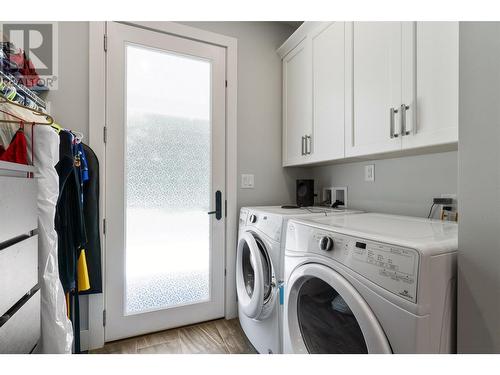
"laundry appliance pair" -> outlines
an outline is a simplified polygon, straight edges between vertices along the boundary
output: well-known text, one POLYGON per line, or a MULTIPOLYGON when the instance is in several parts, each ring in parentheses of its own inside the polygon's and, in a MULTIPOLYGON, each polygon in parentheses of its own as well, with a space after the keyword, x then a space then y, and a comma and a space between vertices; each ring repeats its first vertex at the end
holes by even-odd
POLYGON ((237 261, 237 286, 240 323, 248 338, 260 353, 450 353, 456 352, 456 271, 457 223, 411 217, 317 208, 286 210, 276 207, 255 207, 241 209, 237 261))

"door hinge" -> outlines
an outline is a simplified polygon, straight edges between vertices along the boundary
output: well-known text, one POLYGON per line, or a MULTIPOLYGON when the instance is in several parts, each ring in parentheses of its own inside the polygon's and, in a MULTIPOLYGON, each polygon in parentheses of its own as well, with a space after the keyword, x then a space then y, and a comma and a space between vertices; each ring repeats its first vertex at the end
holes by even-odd
POLYGON ((107 143, 107 126, 104 126, 103 129, 103 139, 104 143, 107 143))
POLYGON ((107 34, 104 34, 103 45, 105 53, 106 51, 107 53, 107 34))
POLYGON ((103 222, 103 235, 106 235, 106 220, 104 217, 103 222))
POLYGON ((104 308, 103 313, 103 326, 106 326, 106 311, 104 308))

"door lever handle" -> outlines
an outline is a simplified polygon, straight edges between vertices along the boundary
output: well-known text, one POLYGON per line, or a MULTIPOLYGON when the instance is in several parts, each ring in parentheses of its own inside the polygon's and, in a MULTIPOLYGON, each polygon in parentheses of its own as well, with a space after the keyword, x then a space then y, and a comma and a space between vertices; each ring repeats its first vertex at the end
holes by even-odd
POLYGON ((206 213, 210 215, 215 214, 216 219, 219 220, 222 218, 222 194, 220 190, 217 190, 215 194, 215 211, 208 211, 210 212, 206 213))

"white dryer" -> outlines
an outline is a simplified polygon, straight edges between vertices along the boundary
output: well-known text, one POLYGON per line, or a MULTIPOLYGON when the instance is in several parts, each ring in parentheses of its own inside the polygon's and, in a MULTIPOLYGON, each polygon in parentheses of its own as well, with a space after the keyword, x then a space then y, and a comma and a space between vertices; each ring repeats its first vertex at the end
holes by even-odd
POLYGON ((456 351, 455 317, 456 313, 456 271, 457 223, 392 215, 366 213, 348 216, 293 220, 288 223, 285 259, 285 297, 283 329, 284 333, 284 353, 451 353, 456 351))
POLYGON ((247 337, 259 353, 282 353, 282 307, 284 294, 280 293, 283 277, 284 247, 285 243, 286 225, 289 219, 300 217, 318 218, 333 215, 344 215, 352 213, 356 213, 360 211, 345 210, 317 207, 290 209, 285 209, 275 206, 265 207, 245 207, 241 209, 239 223, 239 235, 237 251, 236 278, 238 302, 238 310, 240 323, 247 337))

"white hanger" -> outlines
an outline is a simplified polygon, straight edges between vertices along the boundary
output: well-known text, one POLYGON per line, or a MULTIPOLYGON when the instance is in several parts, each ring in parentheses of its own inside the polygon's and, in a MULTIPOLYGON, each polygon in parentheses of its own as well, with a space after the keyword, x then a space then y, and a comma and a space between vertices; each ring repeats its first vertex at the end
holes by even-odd
POLYGON ((78 144, 82 142, 84 138, 84 135, 82 133, 74 131, 72 131, 72 132, 75 137, 75 142, 78 144))

